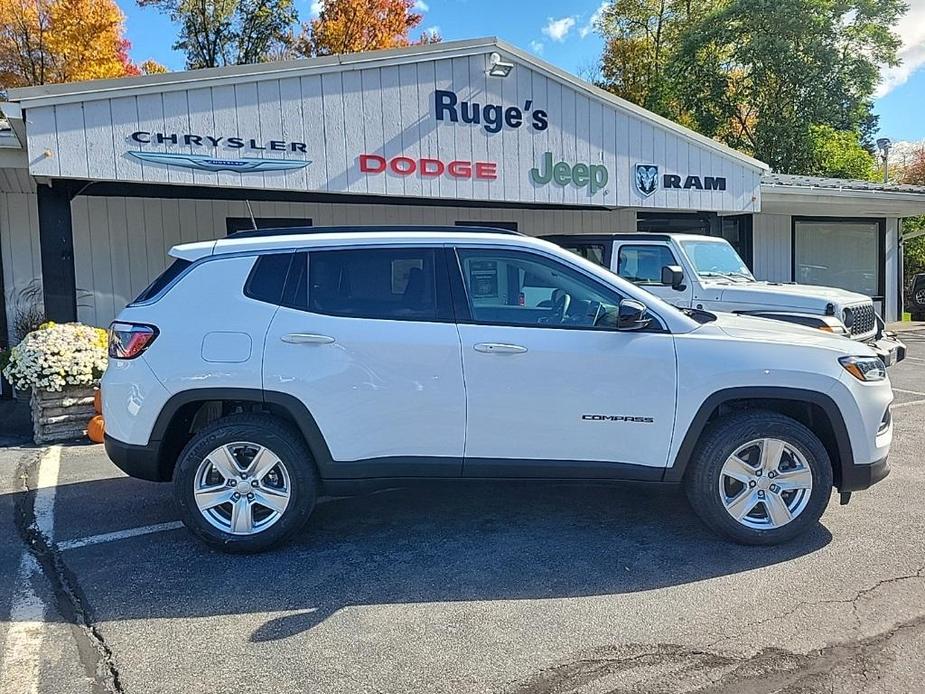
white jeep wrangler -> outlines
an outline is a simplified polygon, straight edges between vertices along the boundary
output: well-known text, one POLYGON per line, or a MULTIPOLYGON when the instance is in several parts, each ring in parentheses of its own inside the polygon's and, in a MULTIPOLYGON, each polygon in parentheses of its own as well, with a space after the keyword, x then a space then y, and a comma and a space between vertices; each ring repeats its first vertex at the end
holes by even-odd
POLYGON ((558 235, 545 238, 605 267, 679 308, 734 313, 772 319, 817 328, 869 344, 888 367, 905 358, 905 347, 894 335, 885 331, 882 319, 876 315, 872 300, 865 295, 841 289, 815 285, 758 281, 729 242, 722 238, 676 233, 648 233, 633 232, 599 235, 558 235))
POLYGON ((746 317, 685 313, 594 263, 545 241, 486 229, 389 227, 244 231, 221 240, 176 246, 170 253, 177 259, 111 326, 110 362, 102 382, 107 454, 126 473, 144 479, 171 482, 183 521, 203 541, 230 551, 258 551, 303 528, 319 494, 339 494, 419 480, 514 479, 629 480, 683 484, 694 510, 711 528, 740 543, 769 544, 788 540, 817 522, 836 487, 843 499, 887 476, 893 395, 884 364, 869 346, 813 329, 746 317))

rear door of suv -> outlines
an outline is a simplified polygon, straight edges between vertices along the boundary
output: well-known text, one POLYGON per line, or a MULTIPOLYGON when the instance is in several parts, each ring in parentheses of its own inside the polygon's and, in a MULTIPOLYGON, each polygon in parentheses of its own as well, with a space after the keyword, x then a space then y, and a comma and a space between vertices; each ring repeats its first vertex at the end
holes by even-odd
POLYGON ((459 245, 453 259, 452 286, 458 314, 467 397, 467 422, 464 476, 655 478, 666 463, 673 427, 676 391, 676 361, 672 335, 661 330, 622 332, 602 326, 601 311, 615 308, 622 297, 613 288, 554 257, 527 250, 459 245))
POLYGON ((319 461, 324 476, 335 478, 411 476, 460 476, 465 432, 465 400, 458 333, 453 319, 443 247, 380 246, 317 250, 294 254, 281 304, 266 334, 263 374, 265 390, 291 394, 307 406, 328 446, 333 461, 319 461))

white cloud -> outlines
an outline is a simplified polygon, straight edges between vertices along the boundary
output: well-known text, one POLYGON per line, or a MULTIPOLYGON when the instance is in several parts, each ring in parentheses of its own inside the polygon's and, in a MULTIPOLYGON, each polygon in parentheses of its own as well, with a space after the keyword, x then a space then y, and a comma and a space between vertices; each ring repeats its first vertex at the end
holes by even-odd
POLYGON ((529 44, 530 49, 537 54, 542 54, 544 49, 544 45, 541 41, 532 40, 529 44))
POLYGON ((552 40, 558 42, 563 42, 576 23, 576 19, 573 15, 556 19, 549 17, 547 25, 542 28, 542 33, 547 36, 552 40))
POLYGON ((913 73, 925 67, 925 0, 907 0, 910 9, 899 21, 896 30, 900 37, 903 45, 899 52, 902 62, 898 67, 885 69, 881 76, 881 81, 876 93, 876 97, 882 97, 897 87, 905 83, 913 73))
POLYGON ((310 12, 311 16, 318 16, 324 8, 324 0, 316 0, 311 3, 310 8, 310 12))
POLYGON ((597 24, 600 20, 604 11, 610 3, 609 0, 604 0, 599 6, 591 15, 588 20, 579 30, 579 34, 581 38, 585 38, 590 34, 595 31, 597 24))
POLYGON ((413 9, 419 12, 425 12, 429 11, 430 7, 429 7, 428 3, 423 0, 417 0, 413 5, 413 9))

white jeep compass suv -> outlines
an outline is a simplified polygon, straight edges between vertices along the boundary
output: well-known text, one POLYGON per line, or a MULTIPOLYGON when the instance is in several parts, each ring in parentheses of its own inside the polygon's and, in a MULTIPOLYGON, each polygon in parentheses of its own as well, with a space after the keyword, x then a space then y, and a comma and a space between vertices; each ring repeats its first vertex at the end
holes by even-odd
POLYGON ((173 263, 111 326, 110 364, 102 383, 107 455, 124 471, 139 478, 172 482, 183 521, 200 540, 230 551, 260 551, 302 528, 318 496, 431 478, 632 480, 683 484, 695 512, 713 529, 738 542, 767 545, 792 538, 818 521, 835 486, 843 500, 887 476, 893 394, 882 362, 868 346, 817 330, 754 318, 680 310, 595 264, 548 242, 486 228, 318 228, 241 232, 222 240, 176 246, 173 263))

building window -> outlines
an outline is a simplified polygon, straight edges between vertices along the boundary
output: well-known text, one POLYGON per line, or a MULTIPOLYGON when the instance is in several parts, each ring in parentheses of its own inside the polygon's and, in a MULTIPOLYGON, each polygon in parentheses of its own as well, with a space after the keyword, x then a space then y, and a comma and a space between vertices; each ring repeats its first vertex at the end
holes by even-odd
POLYGON ((836 287, 860 293, 882 301, 884 292, 883 279, 885 223, 882 219, 793 218, 793 280, 801 283, 836 287))
POLYGON ((241 231, 252 230, 255 224, 258 229, 310 227, 313 225, 311 218, 288 218, 258 217, 252 220, 250 217, 228 217, 226 220, 226 234, 230 234, 241 231))

